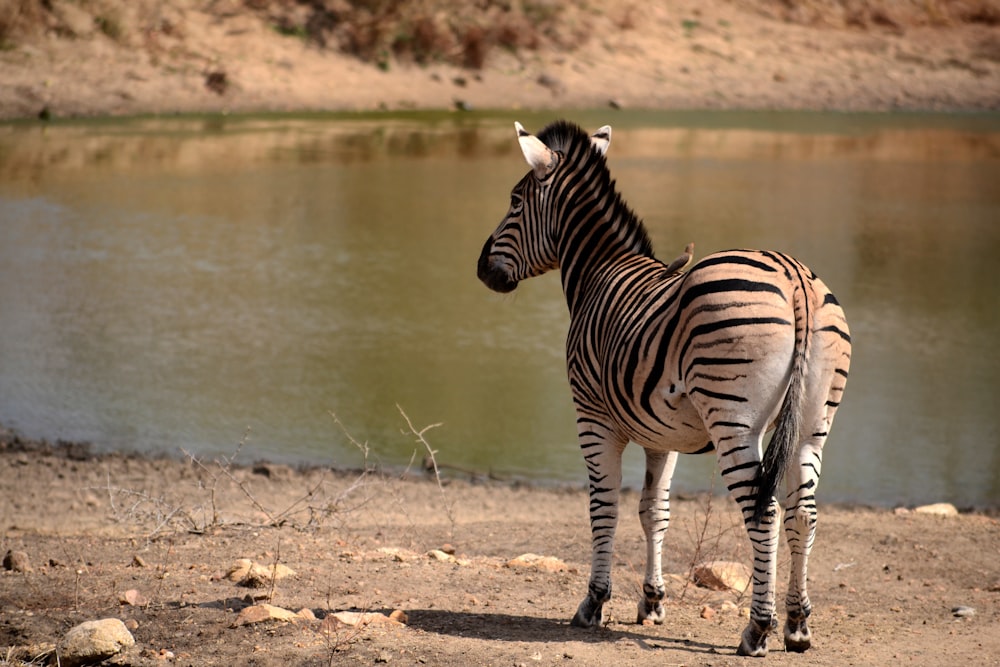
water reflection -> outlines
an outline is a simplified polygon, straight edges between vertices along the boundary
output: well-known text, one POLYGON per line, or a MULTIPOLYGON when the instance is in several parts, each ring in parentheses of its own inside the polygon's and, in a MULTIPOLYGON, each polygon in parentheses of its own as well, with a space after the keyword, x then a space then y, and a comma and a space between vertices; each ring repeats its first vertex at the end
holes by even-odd
MULTIPOLYGON (((473 266, 483 239, 506 209, 508 190, 524 171, 508 117, 428 115, 413 116, 143 119, 56 125, 12 124, 0 129, 0 421, 35 436, 90 439, 104 446, 224 453, 252 426, 251 455, 354 465, 359 456, 330 418, 330 409, 387 464, 404 465, 415 449, 394 406, 401 405, 417 424, 445 423, 430 434, 442 460, 467 467, 571 481, 583 480, 561 357, 567 317, 554 276, 526 283, 511 298, 492 295, 475 280, 473 266)), ((735 246, 777 247, 801 257, 829 283, 845 306, 856 341, 851 383, 829 445, 821 491, 826 498, 884 503, 947 499, 960 504, 995 505, 1000 497, 1000 444, 994 413, 1000 376, 998 286, 988 273, 1000 246, 1000 122, 996 117, 686 114, 573 115, 587 126, 616 125, 610 163, 626 199, 645 219, 661 255, 672 256, 692 240, 698 256, 735 246)), ((713 462, 705 457, 683 461, 679 488, 708 488, 713 462)), ((639 457, 632 453, 627 482, 639 484, 639 457)), ((548 118, 521 114, 527 127, 540 127, 548 118)))

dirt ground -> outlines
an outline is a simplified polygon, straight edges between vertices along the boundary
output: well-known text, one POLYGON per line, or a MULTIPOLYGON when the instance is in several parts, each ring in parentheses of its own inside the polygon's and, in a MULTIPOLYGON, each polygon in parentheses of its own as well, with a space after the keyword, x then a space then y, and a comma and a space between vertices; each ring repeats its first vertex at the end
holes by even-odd
MULTIPOLYGON (((28 567, 0 571, 0 664, 42 663, 67 629, 87 619, 120 618, 131 628, 137 644, 111 663, 133 665, 277 665, 378 664, 417 665, 738 665, 749 659, 734 656, 749 600, 734 592, 715 592, 686 583, 693 563, 714 559, 750 561, 738 516, 727 499, 704 496, 675 499, 663 566, 668 587, 667 622, 659 627, 634 623, 644 555, 635 491, 626 494, 615 559, 611 623, 596 632, 571 628, 568 622, 585 591, 590 564, 585 494, 580 488, 547 488, 447 476, 440 482, 422 472, 296 470, 283 466, 93 454, 84 446, 24 442, 9 433, 0 438, 0 553, 23 552, 28 567), (251 589, 225 576, 241 557, 273 569, 276 564, 293 569, 294 575, 251 589), (311 610, 313 618, 239 625, 240 611, 265 600, 289 611, 311 610), (405 623, 373 622, 360 628, 333 620, 343 611, 392 613, 405 613, 405 623), (509 561, 527 553, 558 559, 530 567, 510 566, 509 561)), ((810 569, 814 647, 806 654, 785 653, 778 637, 763 665, 1000 665, 1000 523, 994 516, 971 514, 943 517, 900 510, 821 505, 819 534, 810 569), (953 615, 956 607, 971 607, 969 616, 953 615)), ((778 576, 787 577, 788 561, 783 547, 778 576)))
POLYGON ((654 3, 615 0, 594 4, 570 2, 534 3, 541 7, 560 6, 562 39, 542 39, 537 49, 489 50, 481 69, 470 70, 434 61, 421 65, 389 59, 380 66, 280 31, 266 15, 247 11, 248 1, 106 0, 99 2, 49 1, 48 26, 0 45, 0 119, 45 116, 168 114, 183 112, 334 111, 421 109, 616 108, 682 109, 994 110, 1000 106, 1000 0, 909 2, 874 0, 810 2, 672 0, 654 3))

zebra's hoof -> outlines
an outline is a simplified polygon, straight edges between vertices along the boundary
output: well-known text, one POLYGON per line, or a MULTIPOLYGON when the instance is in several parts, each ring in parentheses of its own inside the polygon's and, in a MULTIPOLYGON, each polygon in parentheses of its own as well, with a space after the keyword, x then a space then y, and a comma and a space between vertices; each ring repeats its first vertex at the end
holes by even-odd
POLYGON ((576 613, 571 621, 571 626, 585 628, 595 628, 604 626, 603 601, 598 601, 591 596, 587 596, 580 604, 576 613))
POLYGON ((807 625, 805 618, 795 619, 789 617, 784 630, 784 640, 786 650, 790 652, 803 652, 807 650, 811 647, 811 633, 807 625))
POLYGON ((663 624, 665 620, 665 609, 659 600, 651 601, 643 598, 638 601, 637 625, 651 622, 657 625, 663 624))
POLYGON ((741 656, 758 657, 763 657, 767 655, 767 637, 769 633, 777 627, 777 619, 772 617, 771 621, 759 621, 752 618, 742 634, 740 643, 737 649, 737 654, 741 656))

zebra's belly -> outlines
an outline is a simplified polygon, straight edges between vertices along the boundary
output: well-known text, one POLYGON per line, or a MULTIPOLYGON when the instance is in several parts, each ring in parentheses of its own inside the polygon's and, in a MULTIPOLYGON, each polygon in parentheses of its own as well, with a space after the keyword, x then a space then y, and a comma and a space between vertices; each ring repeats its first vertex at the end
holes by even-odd
POLYGON ((625 431, 631 441, 645 448, 657 451, 677 451, 683 453, 690 453, 703 450, 710 441, 709 435, 702 419, 685 393, 678 390, 665 389, 656 394, 641 411, 632 410, 628 413, 624 411, 616 410, 620 427, 625 431))

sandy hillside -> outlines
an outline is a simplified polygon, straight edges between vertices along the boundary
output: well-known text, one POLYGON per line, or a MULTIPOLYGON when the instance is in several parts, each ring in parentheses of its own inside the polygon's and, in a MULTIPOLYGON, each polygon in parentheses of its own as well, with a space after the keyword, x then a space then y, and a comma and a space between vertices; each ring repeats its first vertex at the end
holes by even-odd
MULTIPOLYGON (((574 1, 535 3, 549 11, 540 18, 496 10, 483 21, 505 20, 502 35, 512 46, 473 47, 444 41, 429 55, 388 52, 363 59, 342 49, 344 25, 309 36, 319 14, 307 12, 308 3, 268 1, 106 0, 91 3, 51 0, 51 11, 16 11, 30 0, 9 0, 6 14, 0 9, 0 36, 8 25, 0 56, 0 118, 154 113, 445 108, 698 108, 890 110, 894 109, 979 110, 1000 108, 1000 0, 893 2, 886 0, 805 2, 672 0, 655 4, 616 0, 593 6, 574 1), (465 61, 453 54, 464 47, 465 61)), ((426 20, 444 26, 452 17, 443 9, 426 20)), ((415 5, 447 5, 447 0, 415 5)))

